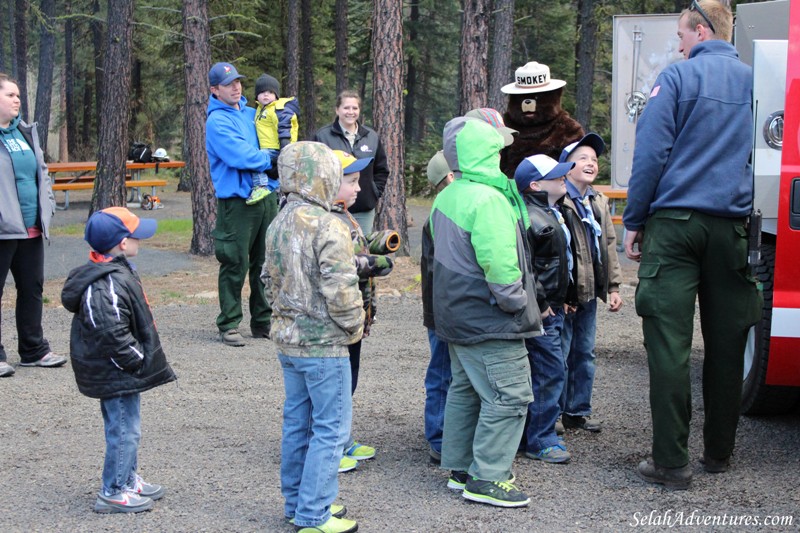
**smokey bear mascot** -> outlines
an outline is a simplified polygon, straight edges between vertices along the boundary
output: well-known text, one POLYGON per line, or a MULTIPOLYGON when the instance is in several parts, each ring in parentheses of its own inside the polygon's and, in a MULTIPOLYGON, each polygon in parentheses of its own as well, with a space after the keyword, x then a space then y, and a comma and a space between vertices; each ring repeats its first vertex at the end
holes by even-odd
POLYGON ((504 115, 505 125, 518 131, 513 144, 505 148, 501 153, 501 169, 509 178, 513 178, 517 166, 526 157, 537 154, 544 154, 558 160, 564 146, 581 139, 584 135, 583 127, 561 108, 561 100, 565 81, 550 78, 549 66, 535 62, 530 62, 515 71, 515 82, 502 87, 502 92, 509 95, 508 107, 504 115))

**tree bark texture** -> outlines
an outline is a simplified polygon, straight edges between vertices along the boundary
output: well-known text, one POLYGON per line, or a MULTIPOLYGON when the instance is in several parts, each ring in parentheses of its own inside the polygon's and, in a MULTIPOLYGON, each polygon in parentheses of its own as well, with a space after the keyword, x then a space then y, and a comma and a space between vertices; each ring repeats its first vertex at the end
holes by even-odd
POLYGON ((50 120, 54 65, 55 59, 55 34, 56 30, 55 13, 55 0, 41 0, 40 7, 43 19, 40 25, 39 60, 35 109, 35 120, 38 124, 38 130, 39 138, 46 160, 50 160, 47 149, 50 120))
POLYGON ((96 179, 90 214, 98 210, 111 206, 126 206, 125 180, 128 146, 128 125, 130 116, 130 97, 133 20, 133 0, 108 0, 107 35, 104 53, 103 68, 105 72, 114 72, 113 76, 106 76, 99 119, 99 138, 96 179))
MULTIPOLYGON (((285 95, 294 96, 299 96, 300 72, 300 62, 299 58, 300 42, 300 3, 295 0, 288 1, 287 18, 287 38, 285 58, 287 69, 287 76, 284 89, 285 95)), ((301 114, 301 122, 305 121, 301 114)), ((304 113, 303 108, 300 113, 304 113)))
POLYGON ((595 0, 578 0, 577 27, 578 38, 576 45, 576 107, 575 118, 583 127, 585 131, 591 131, 592 108, 594 81, 595 59, 597 47, 597 23, 594 16, 595 0))
POLYGON ((374 57, 373 88, 373 123, 385 150, 390 173, 383 195, 378 204, 375 228, 398 230, 402 240, 401 255, 409 255, 406 206, 405 208, 404 166, 403 60, 402 3, 395 0, 374 0, 372 46, 374 57))
POLYGON ((503 86, 513 81, 511 66, 514 29, 514 0, 494 0, 494 22, 492 56, 489 88, 489 106, 497 110, 501 115, 506 111, 508 96, 500 91, 503 86))
MULTIPOLYGON (((0 20, 0 72, 4 73, 9 74, 8 66, 6 62, 6 54, 7 49, 6 45, 7 35, 7 31, 6 26, 4 21, 0 20)), ((0 1, 0 12, 1 14, 6 6, 6 0, 2 0, 4 1, 0 1)))
MULTIPOLYGON (((94 90, 96 113, 98 124, 101 116, 103 92, 105 87, 104 82, 103 62, 104 46, 103 29, 101 24, 98 20, 100 16, 100 7, 99 0, 93 0, 93 10, 95 18, 90 22, 90 26, 94 51, 94 79, 95 83, 94 90)), ((83 105, 89 105, 88 100, 83 105)))
POLYGON ((305 139, 311 138, 316 129, 316 99, 315 78, 313 68, 313 36, 312 13, 312 0, 301 0, 301 32, 303 37, 301 45, 303 89, 300 94, 301 111, 304 118, 300 126, 301 134, 300 138, 305 139))
POLYGON ((216 202, 205 144, 205 124, 209 93, 207 76, 211 58, 207 0, 183 0, 183 20, 186 99, 184 122, 184 135, 183 156, 186 163, 185 174, 190 176, 191 184, 193 223, 193 232, 190 253, 203 256, 213 255, 214 251, 214 241, 211 235, 216 223, 216 202))
MULTIPOLYGON (((73 34, 74 22, 69 18, 67 18, 64 25, 64 51, 65 73, 63 89, 65 101, 67 148, 67 153, 69 158, 74 158, 77 154, 76 148, 78 139, 77 120, 75 111, 77 104, 75 94, 74 58, 73 41, 73 34)), ((72 12, 72 2, 67 0, 65 7, 65 13, 68 17, 72 12)), ((62 161, 67 161, 68 159, 62 157, 62 161)))
POLYGON ((461 60, 461 93, 459 114, 463 114, 474 108, 486 107, 488 103, 487 51, 489 47, 489 20, 491 4, 491 0, 464 0, 463 4, 464 8, 462 23, 461 60))
POLYGON ((27 77, 28 25, 27 23, 29 4, 28 0, 16 0, 15 4, 14 19, 14 49, 13 49, 15 69, 15 75, 20 93, 21 106, 20 107, 20 115, 23 121, 29 121, 28 93, 27 88, 27 77))
POLYGON ((348 34, 348 0, 336 0, 335 5, 335 31, 336 95, 349 88, 349 84, 348 80, 349 72, 348 55, 349 51, 348 34))
MULTIPOLYGON (((416 110, 417 80, 417 63, 416 56, 412 53, 408 58, 407 62, 406 85, 407 91, 405 105, 405 133, 406 139, 413 143, 419 140, 420 135, 415 126, 414 114, 416 110)), ((412 2, 410 8, 408 30, 408 37, 409 49, 415 50, 418 32, 417 27, 419 20, 419 2, 412 2)))

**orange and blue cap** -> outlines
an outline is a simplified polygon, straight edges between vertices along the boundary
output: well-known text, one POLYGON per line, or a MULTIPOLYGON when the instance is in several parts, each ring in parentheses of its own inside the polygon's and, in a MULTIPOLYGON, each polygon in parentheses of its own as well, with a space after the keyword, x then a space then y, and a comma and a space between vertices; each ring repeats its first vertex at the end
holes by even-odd
POLYGON ((147 239, 156 234, 157 224, 156 219, 140 218, 124 207, 111 207, 95 212, 88 220, 85 229, 85 239, 96 252, 104 253, 118 245, 124 238, 147 239))

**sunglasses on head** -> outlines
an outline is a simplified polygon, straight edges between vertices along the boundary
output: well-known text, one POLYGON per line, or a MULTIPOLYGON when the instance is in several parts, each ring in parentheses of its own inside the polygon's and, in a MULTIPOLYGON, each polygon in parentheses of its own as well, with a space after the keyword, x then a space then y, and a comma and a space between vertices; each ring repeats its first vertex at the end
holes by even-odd
POLYGON ((702 8, 701 8, 696 0, 693 1, 689 9, 691 11, 695 11, 700 14, 700 15, 704 20, 707 24, 710 30, 714 33, 716 33, 713 25, 709 18, 702 8))

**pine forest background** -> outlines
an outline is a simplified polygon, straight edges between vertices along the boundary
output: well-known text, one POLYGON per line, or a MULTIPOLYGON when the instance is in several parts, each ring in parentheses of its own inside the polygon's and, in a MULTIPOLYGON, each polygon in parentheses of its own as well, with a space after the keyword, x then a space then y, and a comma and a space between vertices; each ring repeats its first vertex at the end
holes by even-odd
MULTIPOLYGON (((213 254, 212 230, 216 214, 204 150, 205 107, 208 99, 207 70, 215 61, 231 61, 243 75, 244 96, 255 106, 254 81, 264 71, 281 80, 282 96, 297 95, 301 106, 301 138, 310 138, 316 129, 333 121, 335 94, 348 87, 362 95, 362 121, 380 132, 392 170, 388 191, 379 210, 378 225, 405 230, 405 196, 430 194, 424 174, 427 161, 440 148, 442 127, 451 118, 475 107, 490 106, 504 112, 506 98, 498 88, 513 81, 514 70, 530 60, 548 64, 553 77, 567 81, 562 104, 587 130, 596 131, 610 142, 612 16, 620 14, 677 13, 690 2, 675 0, 153 0, 0 0, 0 69, 19 81, 23 96, 23 120, 37 121, 49 161, 98 160, 98 168, 93 209, 124 204, 124 162, 131 141, 142 141, 166 149, 170 157, 187 161, 179 189, 192 191, 195 226, 192 253, 213 254)), ((601 164, 606 176, 610 165, 601 164)))

